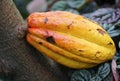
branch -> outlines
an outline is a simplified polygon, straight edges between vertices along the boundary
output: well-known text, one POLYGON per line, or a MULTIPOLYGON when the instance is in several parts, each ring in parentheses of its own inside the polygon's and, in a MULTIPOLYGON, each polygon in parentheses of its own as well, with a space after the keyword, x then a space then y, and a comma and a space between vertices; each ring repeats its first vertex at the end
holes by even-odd
POLYGON ((58 81, 58 79, 46 68, 37 60, 36 61, 36 57, 35 57, 37 53, 36 50, 27 44, 25 38, 25 32, 27 28, 27 26, 20 14, 18 10, 16 8, 12 0, 0 0, 0 64, 2 64, 1 69, 5 72, 7 73, 10 72, 15 76, 13 77, 15 81, 58 81), (6 67, 5 68, 5 69, 2 68, 6 67))

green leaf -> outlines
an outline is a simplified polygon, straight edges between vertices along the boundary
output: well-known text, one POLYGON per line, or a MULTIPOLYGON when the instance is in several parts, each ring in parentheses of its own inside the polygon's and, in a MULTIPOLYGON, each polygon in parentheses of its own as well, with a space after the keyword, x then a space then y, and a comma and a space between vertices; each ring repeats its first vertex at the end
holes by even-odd
POLYGON ((102 78, 99 76, 95 76, 91 78, 91 81, 102 81, 102 78))
POLYGON ((104 63, 96 67, 90 69, 86 69, 78 70, 73 72, 71 77, 71 81, 101 81, 105 81, 109 79, 108 77, 110 73, 110 64, 108 63, 104 63), (104 80, 104 79, 105 79, 106 80, 104 80))
POLYGON ((114 37, 120 35, 120 30, 113 30, 115 31, 110 31, 109 33, 111 37, 114 37))
POLYGON ((113 24, 101 24, 102 27, 109 33, 111 37, 114 37, 120 35, 120 29, 116 29, 115 25, 113 24))
POLYGON ((59 10, 63 11, 69 9, 68 3, 65 1, 59 1, 57 2, 52 6, 51 10, 55 10, 53 11, 59 10))
POLYGON ((76 71, 72 74, 71 81, 89 81, 91 77, 91 73, 89 71, 85 70, 78 70, 80 71, 76 71))
POLYGON ((110 67, 109 63, 105 63, 99 67, 98 70, 97 74, 103 79, 110 73, 110 67))
POLYGON ((67 9, 66 11, 77 14, 79 14, 79 12, 77 10, 73 9, 67 9))
POLYGON ((80 12, 80 14, 90 13, 98 9, 98 5, 94 2, 92 2, 88 4, 84 4, 86 5, 79 10, 80 12))
POLYGON ((29 13, 28 12, 26 9, 27 4, 31 1, 33 0, 13 0, 16 6, 20 12, 23 17, 24 18, 28 17, 29 13))
POLYGON ((87 1, 88 0, 67 0, 70 7, 75 8, 79 10, 84 6, 87 1))

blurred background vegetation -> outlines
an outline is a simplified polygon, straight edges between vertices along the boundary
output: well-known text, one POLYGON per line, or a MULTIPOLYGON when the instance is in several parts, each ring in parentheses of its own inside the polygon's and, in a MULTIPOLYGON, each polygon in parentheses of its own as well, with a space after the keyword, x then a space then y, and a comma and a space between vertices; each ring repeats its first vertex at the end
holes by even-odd
MULTIPOLYGON (((120 73, 120 8, 120 1, 118 0, 13 0, 17 7, 24 19, 27 19, 28 15, 34 12, 38 12, 55 11, 59 10, 64 11, 66 11, 81 15, 85 16, 90 19, 97 22, 109 33, 111 37, 114 41, 115 42, 117 51, 115 55, 114 62, 112 61, 104 63, 94 68, 89 69, 77 70, 71 70, 68 74, 70 77, 70 81, 117 81, 116 77, 115 76, 119 77, 120 73), (114 74, 115 73, 117 74, 114 74)), ((1 78, 0 81, 13 81, 13 77, 10 76, 12 75, 4 75, 4 73, 1 73, 0 78, 1 78)))
POLYGON ((98 9, 99 8, 104 8, 108 7, 112 8, 110 7, 114 8, 119 5, 118 4, 119 1, 117 0, 13 0, 15 3, 17 7, 21 13, 24 18, 26 18, 29 14, 30 13, 38 11, 52 11, 50 10, 54 11, 57 10, 68 11, 78 14, 80 14, 89 13, 94 11, 98 9))

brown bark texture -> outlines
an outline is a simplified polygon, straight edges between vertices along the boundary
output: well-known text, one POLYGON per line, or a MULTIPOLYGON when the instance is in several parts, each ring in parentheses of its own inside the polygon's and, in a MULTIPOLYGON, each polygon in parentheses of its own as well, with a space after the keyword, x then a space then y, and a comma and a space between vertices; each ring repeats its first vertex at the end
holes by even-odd
MULTIPOLYGON (((59 73, 63 74, 62 73, 58 67, 58 69, 54 69, 54 67, 51 71, 49 65, 43 63, 46 63, 47 61, 47 60, 45 61, 46 57, 45 59, 44 56, 40 55, 37 56, 38 52, 26 42, 25 37, 25 32, 27 28, 27 24, 24 21, 19 12, 15 6, 12 0, 0 0, 0 72, 3 72, 7 74, 5 75, 9 74, 13 76, 14 81, 65 81, 65 80, 67 81, 65 74, 61 75, 59 73), (42 58, 37 58, 38 56, 42 58)), ((57 67, 60 65, 56 66, 57 67)))

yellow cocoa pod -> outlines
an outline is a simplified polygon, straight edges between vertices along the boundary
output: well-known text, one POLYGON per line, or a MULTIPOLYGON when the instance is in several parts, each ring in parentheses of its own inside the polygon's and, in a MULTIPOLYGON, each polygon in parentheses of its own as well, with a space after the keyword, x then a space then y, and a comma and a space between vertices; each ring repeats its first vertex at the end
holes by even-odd
POLYGON ((77 15, 69 12, 61 11, 57 11, 51 12, 53 11, 50 12, 34 13, 29 16, 28 19, 28 23, 29 29, 28 27, 27 41, 33 46, 41 52, 47 56, 60 63, 71 68, 78 68, 76 69, 83 68, 88 68, 93 67, 99 64, 109 60, 113 59, 114 55, 116 51, 115 45, 113 41, 107 32, 99 25, 97 23, 90 20, 80 15, 77 15))

